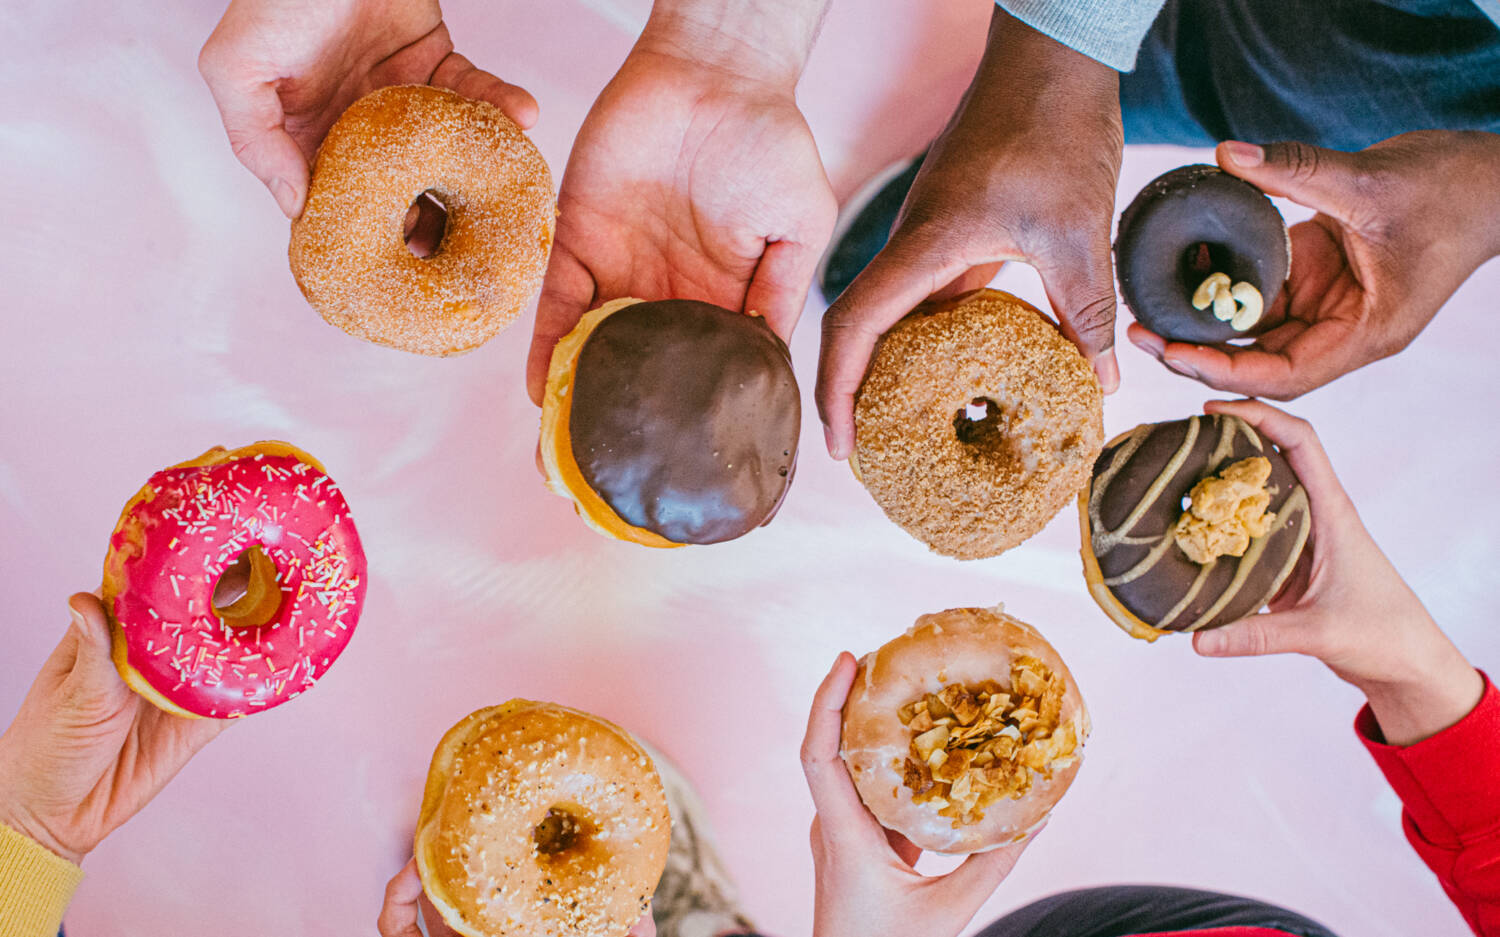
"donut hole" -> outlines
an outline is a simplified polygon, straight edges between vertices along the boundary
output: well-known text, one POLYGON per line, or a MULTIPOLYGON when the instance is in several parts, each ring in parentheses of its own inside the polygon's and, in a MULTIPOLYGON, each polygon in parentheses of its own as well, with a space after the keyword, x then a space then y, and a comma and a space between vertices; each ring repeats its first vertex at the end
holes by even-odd
POLYGON ((988 448, 999 444, 1003 435, 1002 414, 1000 406, 990 398, 976 397, 957 411, 953 423, 958 440, 965 445, 977 448, 988 448))
POLYGON ((556 805, 549 808, 541 821, 533 828, 533 840, 540 856, 558 859, 580 852, 587 841, 593 826, 576 809, 563 805, 556 805))
POLYGON ((403 224, 403 238, 408 251, 418 259, 427 259, 439 252, 444 238, 449 217, 448 207, 437 190, 429 189, 419 194, 412 202, 407 210, 403 224))
POLYGON ((227 625, 234 627, 258 627, 271 621, 280 607, 281 593, 278 572, 274 562, 261 546, 255 545, 244 550, 223 571, 216 580, 211 593, 213 612, 227 625))

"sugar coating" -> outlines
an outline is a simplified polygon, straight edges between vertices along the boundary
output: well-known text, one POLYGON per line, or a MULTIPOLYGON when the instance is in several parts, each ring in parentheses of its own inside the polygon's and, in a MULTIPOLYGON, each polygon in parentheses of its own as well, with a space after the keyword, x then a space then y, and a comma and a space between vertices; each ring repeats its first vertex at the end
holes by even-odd
POLYGON ((292 224, 289 257, 292 272, 308 301, 330 323, 369 341, 421 354, 450 355, 475 348, 511 323, 539 290, 553 238, 556 210, 550 170, 536 147, 512 121, 492 105, 429 86, 398 86, 379 89, 353 103, 332 127, 315 157, 306 208, 292 224), (448 210, 444 238, 433 256, 419 259, 406 248, 403 224, 411 203, 430 189, 448 210))
POLYGON ((890 519, 937 552, 963 560, 997 555, 1035 534, 1085 486, 1103 443, 1102 391, 1088 363, 1042 314, 1019 299, 997 290, 979 290, 904 318, 884 336, 855 404, 856 456, 861 480, 890 519), (960 441, 955 425, 956 414, 978 398, 992 401, 1000 410, 995 430, 977 443, 960 441))

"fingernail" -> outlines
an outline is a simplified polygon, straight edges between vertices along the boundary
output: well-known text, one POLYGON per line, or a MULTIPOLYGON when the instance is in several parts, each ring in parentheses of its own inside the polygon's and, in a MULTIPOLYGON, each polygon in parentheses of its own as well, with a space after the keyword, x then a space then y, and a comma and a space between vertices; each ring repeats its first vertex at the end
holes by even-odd
POLYGON ((825 445, 831 457, 836 460, 842 460, 845 456, 838 443, 831 428, 825 424, 823 428, 825 440, 825 445))
POLYGON ((1194 648, 1200 655, 1209 656, 1216 656, 1220 654, 1227 648, 1229 636, 1217 630, 1200 631, 1196 636, 1194 648))
POLYGON ((69 604, 68 608, 73 624, 81 630, 85 630, 86 626, 86 621, 83 615, 69 604))
POLYGON ((1135 346, 1151 355, 1159 361, 1163 358, 1164 343, 1152 336, 1138 336, 1132 335, 1128 338, 1135 346))
POLYGON ((290 184, 280 177, 273 179, 270 187, 276 200, 283 213, 293 219, 297 213, 297 197, 290 184))
POLYGON ((1163 358, 1164 364, 1175 372, 1196 380, 1200 378, 1199 372, 1191 366, 1180 360, 1169 355, 1163 358))
POLYGON ((1248 169, 1259 166, 1264 162, 1264 151, 1260 146, 1239 141, 1226 141, 1223 146, 1232 163, 1248 169))
POLYGON ((1103 393, 1112 394, 1119 388, 1120 378, 1117 360, 1113 352, 1109 352, 1095 362, 1095 368, 1103 393))

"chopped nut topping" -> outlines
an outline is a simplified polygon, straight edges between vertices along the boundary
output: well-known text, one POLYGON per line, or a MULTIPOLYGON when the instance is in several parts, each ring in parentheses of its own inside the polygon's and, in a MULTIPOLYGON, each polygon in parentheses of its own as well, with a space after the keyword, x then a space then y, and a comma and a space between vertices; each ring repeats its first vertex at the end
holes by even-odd
POLYGON ((1053 762, 1072 753, 1078 742, 1073 725, 1059 728, 1065 680, 1036 658, 1021 656, 1012 662, 1009 692, 993 679, 975 685, 949 684, 899 708, 899 719, 912 733, 910 755, 903 764, 903 784, 913 792, 915 802, 932 804, 957 827, 983 820, 984 809, 1004 797, 1019 798, 1030 789, 1033 771, 1049 779, 1053 762))
POLYGON ((1270 461, 1261 455, 1233 463, 1216 476, 1209 476, 1199 481, 1190 492, 1190 508, 1180 518, 1173 532, 1176 543, 1195 563, 1206 564, 1223 555, 1243 556, 1252 538, 1265 536, 1277 516, 1267 511, 1271 493, 1265 488, 1271 472, 1270 461))

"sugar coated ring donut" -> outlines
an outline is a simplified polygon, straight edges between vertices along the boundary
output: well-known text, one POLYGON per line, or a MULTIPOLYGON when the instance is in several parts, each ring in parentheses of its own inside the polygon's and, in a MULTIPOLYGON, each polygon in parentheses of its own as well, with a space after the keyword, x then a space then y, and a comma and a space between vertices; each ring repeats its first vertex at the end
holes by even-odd
POLYGON ((923 849, 956 855, 984 851, 1026 838, 1048 815, 1076 776, 1091 724, 1076 682, 1055 650, 1034 628, 995 609, 961 608, 923 616, 904 634, 862 658, 844 710, 842 754, 860 796, 882 826, 900 833, 923 849), (930 756, 918 768, 919 748, 942 753, 930 756))
POLYGON ((1290 267, 1290 240, 1284 220, 1269 199, 1253 185, 1210 165, 1189 165, 1165 173, 1144 188, 1121 215, 1115 247, 1117 273, 1123 298, 1138 322, 1169 341, 1216 343, 1261 332, 1271 321, 1263 316, 1248 328, 1239 329, 1215 316, 1212 305, 1200 310, 1193 305, 1194 294, 1210 274, 1223 273, 1231 283, 1248 283, 1256 288, 1263 310, 1269 310, 1281 291, 1290 267))
POLYGON ((291 224, 290 267, 306 298, 329 323, 368 341, 426 355, 450 355, 475 348, 511 323, 538 292, 546 265, 554 232, 555 198, 548 166, 530 139, 495 106, 427 85, 380 88, 352 104, 329 131, 316 156, 304 212, 291 224), (424 258, 409 251, 402 236, 408 211, 426 192, 446 209, 446 225, 436 251, 424 258))
POLYGON ((559 705, 518 699, 474 712, 448 731, 434 752, 415 838, 415 856, 425 891, 450 927, 466 937, 567 934, 576 937, 622 937, 643 917, 665 865, 671 829, 664 789, 650 757, 626 731, 598 717, 559 705))
POLYGON ((1292 573, 1311 531, 1310 504, 1306 491, 1280 451, 1248 423, 1235 416, 1218 414, 1139 426, 1107 443, 1097 460, 1090 484, 1078 499, 1084 572, 1091 596, 1115 623, 1134 637, 1152 641, 1164 634, 1216 628, 1255 613, 1274 597, 1292 573), (1196 485, 1235 463, 1253 457, 1269 461, 1266 509, 1275 515, 1264 534, 1249 539, 1241 556, 1221 555, 1206 563, 1197 562, 1176 545, 1174 530, 1196 485))
POLYGON ((850 465, 890 519, 938 553, 962 559, 990 557, 1015 546, 1043 528, 1083 487, 1103 439, 1101 387, 1085 359, 1039 311, 1014 296, 985 288, 918 311, 893 327, 881 341, 855 404, 856 450, 850 465))
POLYGON ((102 598, 112 626, 114 663, 127 683, 157 707, 180 716, 234 718, 277 706, 309 689, 335 661, 353 634, 365 598, 367 561, 343 494, 315 459, 284 442, 263 442, 230 451, 216 447, 198 458, 155 473, 125 507, 112 534, 104 568, 102 598))

